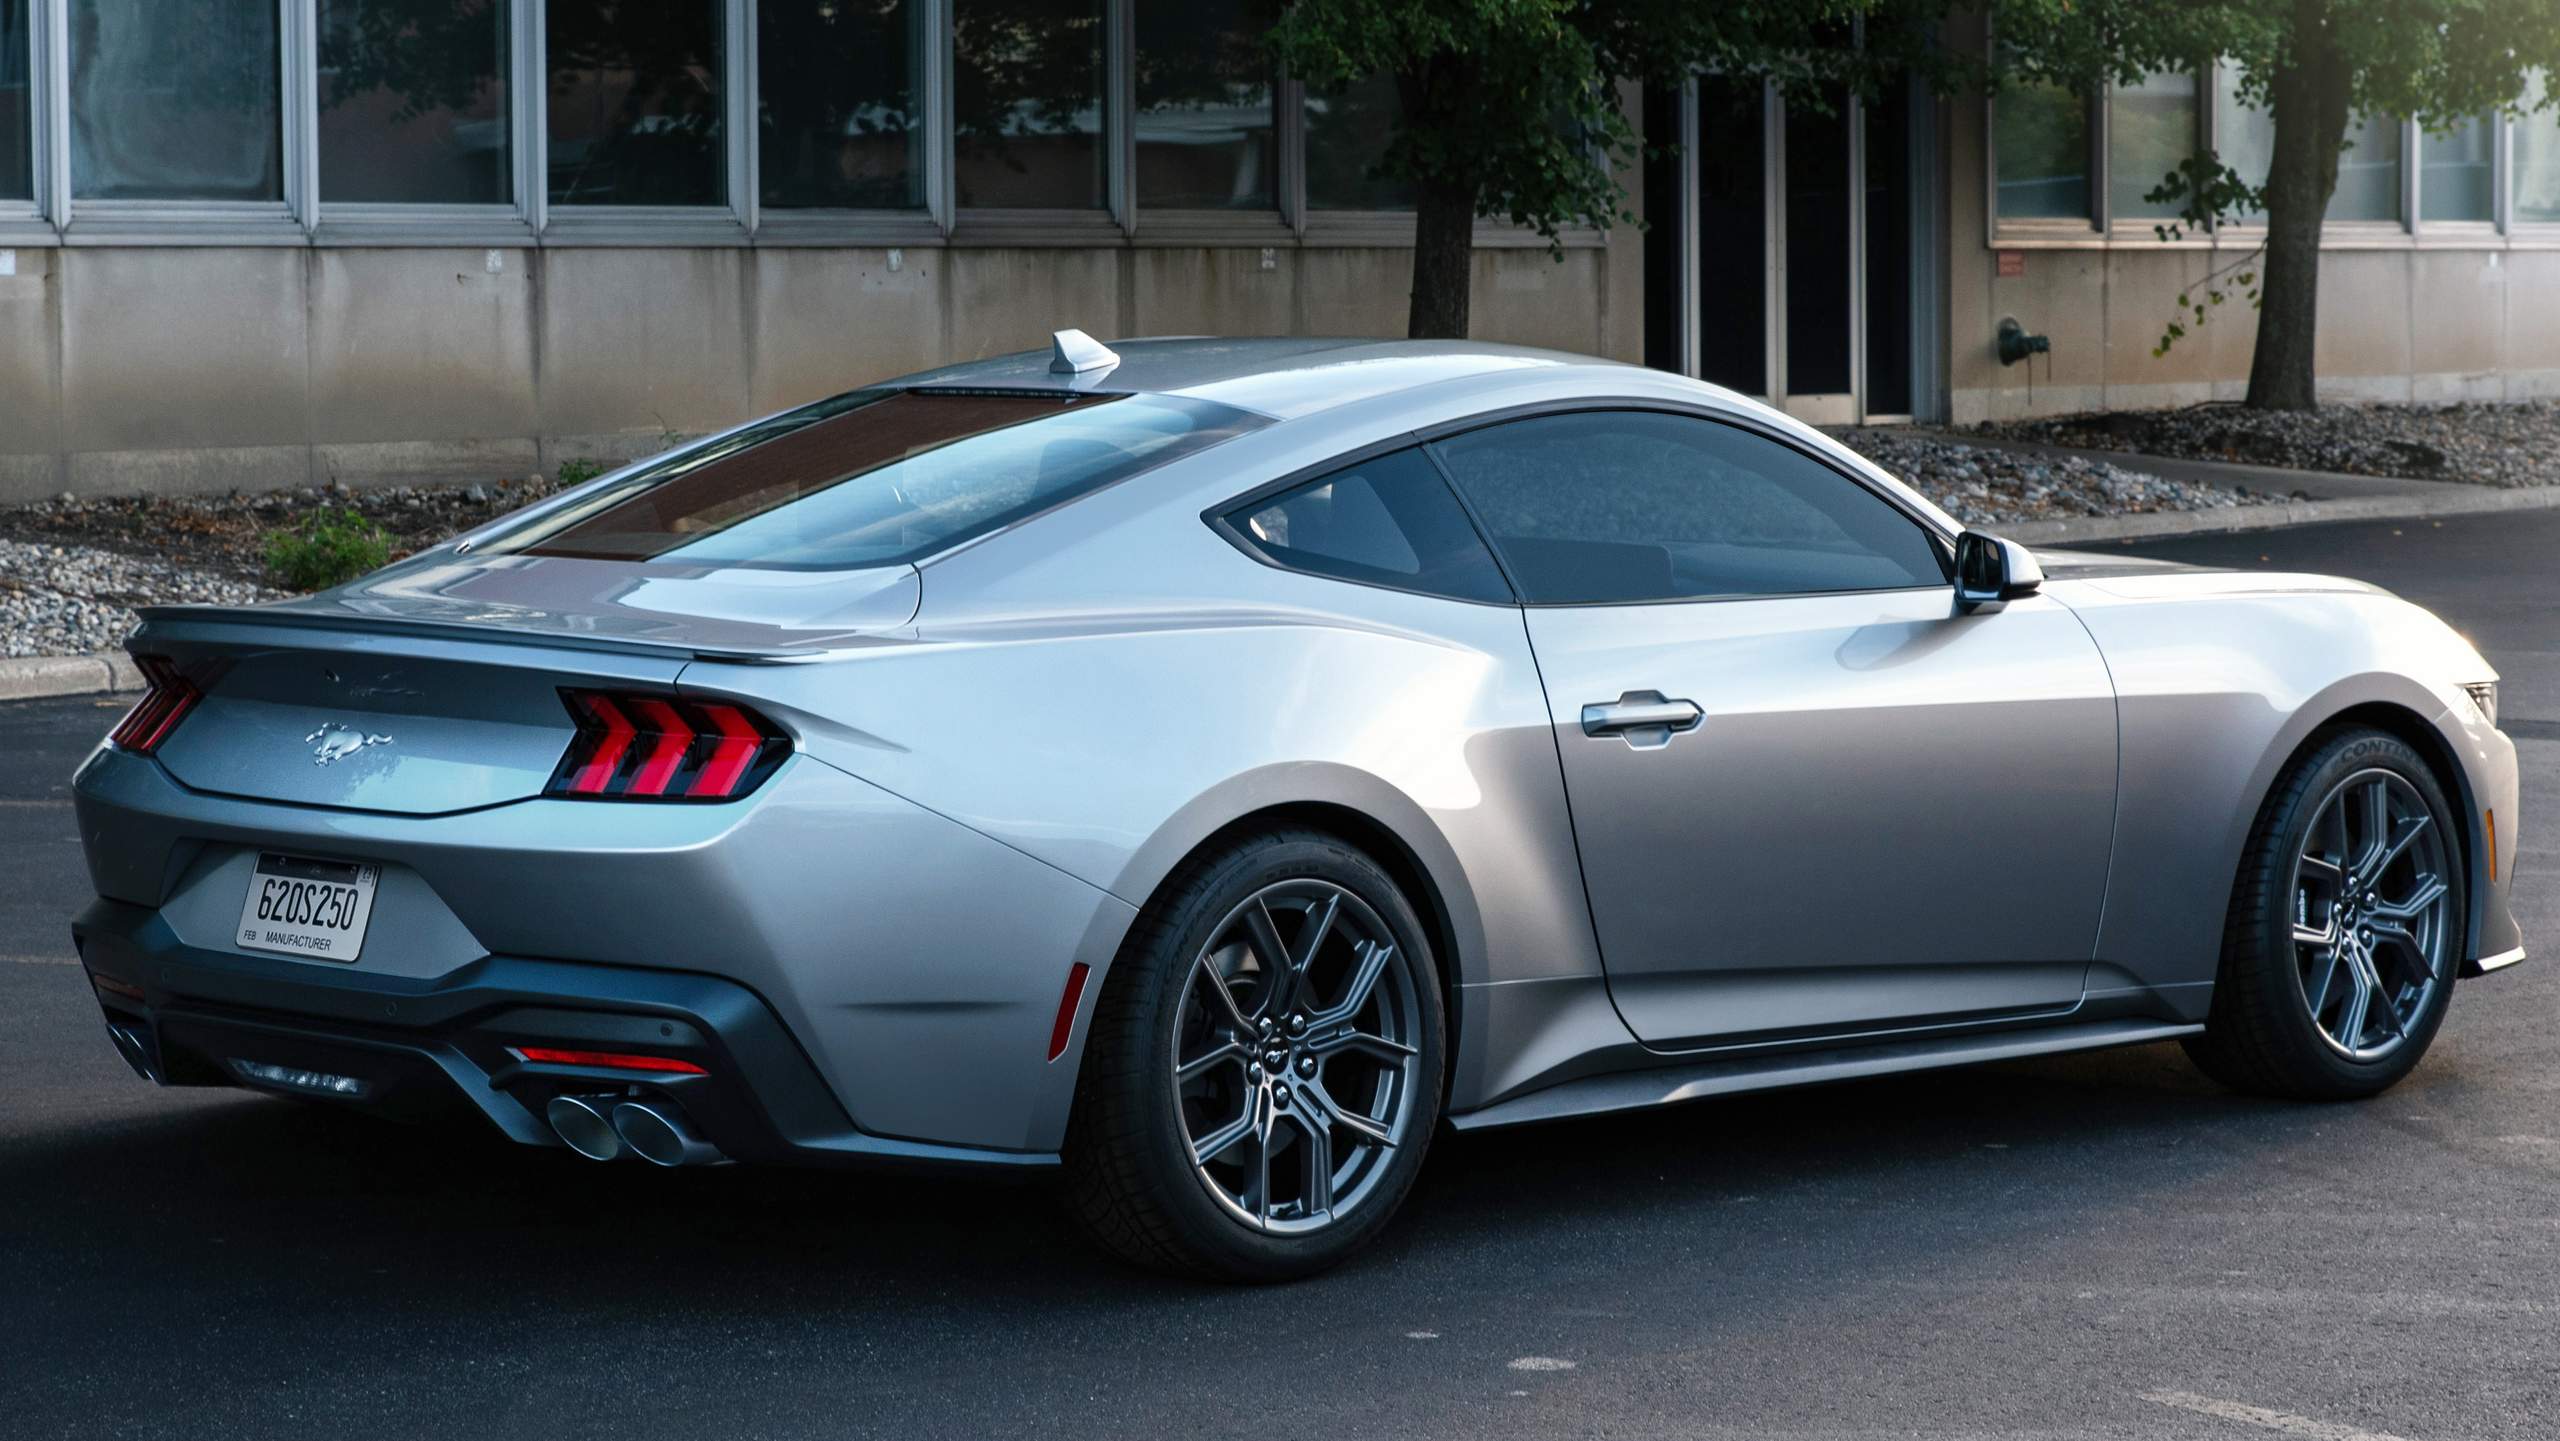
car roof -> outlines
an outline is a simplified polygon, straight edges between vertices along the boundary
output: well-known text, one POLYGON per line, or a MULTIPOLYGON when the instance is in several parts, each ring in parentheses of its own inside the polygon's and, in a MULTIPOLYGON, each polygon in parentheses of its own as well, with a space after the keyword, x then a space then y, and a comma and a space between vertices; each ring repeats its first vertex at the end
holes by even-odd
POLYGON ((1050 370, 1051 350, 1028 351, 943 367, 889 382, 898 386, 981 386, 1070 392, 1149 393, 1189 396, 1285 419, 1439 382, 1505 370, 1618 364, 1565 352, 1483 342, 1387 340, 1337 337, 1245 338, 1175 337, 1105 342, 1120 358, 1115 366, 1071 375, 1050 370))

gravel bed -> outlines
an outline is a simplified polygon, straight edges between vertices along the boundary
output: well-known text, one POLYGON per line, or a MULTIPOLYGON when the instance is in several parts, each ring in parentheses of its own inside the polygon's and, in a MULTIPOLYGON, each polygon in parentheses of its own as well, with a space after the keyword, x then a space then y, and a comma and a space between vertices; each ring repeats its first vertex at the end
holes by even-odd
POLYGON ((132 606, 163 603, 250 604, 279 598, 281 593, 258 584, 159 561, 141 559, 90 546, 25 543, 0 538, 0 657, 81 654, 117 648, 136 622, 132 606))
POLYGON ((266 537, 320 508, 357 511, 384 527, 395 559, 563 489, 554 478, 525 477, 464 485, 353 490, 333 485, 211 497, 69 498, 0 509, 0 657, 73 654, 116 648, 135 623, 132 607, 160 603, 254 604, 287 595, 265 582, 264 553, 266 537))
POLYGON ((2209 510, 2275 502, 2283 498, 2185 482, 2080 457, 2039 455, 1972 445, 1899 430, 1843 429, 1832 433, 1881 467, 1903 478, 1958 520, 1969 525, 2159 512, 2209 510))
POLYGON ((356 511, 387 531, 395 559, 563 490, 557 479, 534 476, 450 486, 407 486, 359 490, 332 485, 202 497, 59 498, 35 504, 0 508, 0 539, 89 546, 251 582, 263 582, 265 537, 320 509, 356 511))
POLYGON ((2509 488, 2560 484, 2560 403, 2541 401, 2520 404, 2362 405, 2332 404, 2311 412, 2263 412, 2218 402, 2175 411, 2098 413, 2029 421, 1985 422, 1975 428, 1981 433, 2064 445, 2347 474, 2444 481, 2509 488))

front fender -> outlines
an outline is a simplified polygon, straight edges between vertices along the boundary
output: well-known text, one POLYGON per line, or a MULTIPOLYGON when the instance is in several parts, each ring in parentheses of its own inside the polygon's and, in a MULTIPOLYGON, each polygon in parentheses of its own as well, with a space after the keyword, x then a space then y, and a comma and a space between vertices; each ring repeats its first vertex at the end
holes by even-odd
POLYGON ((2512 933, 2500 886, 2486 874, 2483 805, 2511 824, 2515 792, 2513 750, 2493 730, 2468 724, 2459 686, 2480 663, 2476 652, 2427 611, 2370 588, 2313 578, 2174 575, 2063 587, 2107 657, 2119 694, 2121 776, 2116 838, 2096 959, 2120 984, 2153 990, 2183 1018, 2201 1018, 2208 1004, 2237 866, 2259 809, 2285 766, 2321 727, 2357 711, 2392 720, 2454 762, 2454 802, 2464 812, 2465 854, 2471 861, 2474 947, 2512 933))

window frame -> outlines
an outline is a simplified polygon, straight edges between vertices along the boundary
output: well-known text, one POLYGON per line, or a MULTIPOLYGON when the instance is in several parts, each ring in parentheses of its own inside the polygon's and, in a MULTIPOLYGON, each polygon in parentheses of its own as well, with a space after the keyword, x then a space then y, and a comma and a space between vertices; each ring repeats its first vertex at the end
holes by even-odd
POLYGON ((1687 404, 1659 397, 1580 397, 1520 404, 1417 428, 1412 434, 1430 456, 1499 564, 1522 609, 1587 609, 1611 607, 1779 602, 1829 596, 1902 594, 1953 587, 1952 565, 1955 535, 1911 501, 1837 461, 1783 429, 1749 415, 1702 404, 1687 404), (1449 470, 1437 447, 1442 442, 1471 432, 1523 420, 1596 411, 1657 413, 1721 425, 1786 448, 1847 481, 1912 523, 1928 541, 1945 578, 1938 585, 1792 592, 1715 594, 1612 601, 1540 601, 1527 598, 1492 532, 1449 470))
MULTIPOLYGON (((2515 187, 2519 176, 2516 168, 2515 143, 2519 125, 2527 119, 2502 109, 2498 112, 2499 130, 2495 154, 2498 170, 2497 199, 2500 226, 2510 240, 2545 247, 2560 246, 2560 215, 2540 219, 2523 217, 2517 213, 2515 187)), ((2560 85, 2560 74, 2545 73, 2540 82, 2546 96, 2560 85)), ((2548 118, 2560 123, 2560 105, 2538 112, 2534 118, 2548 118)))
POLYGON ((1519 587, 1472 506, 1467 503, 1421 432, 1408 431, 1349 449, 1242 492, 1200 511, 1200 519, 1214 532, 1249 559, 1264 567, 1319 582, 1380 590, 1454 604, 1513 609, 1525 604, 1519 587), (1487 599, 1452 595, 1432 589, 1306 569, 1272 555, 1234 520, 1272 502, 1368 462, 1410 450, 1420 455, 1446 490, 1490 559, 1510 599, 1487 599))
POLYGON ((1128 13, 1114 57, 1117 67, 1114 88, 1126 92, 1118 154, 1123 226, 1133 244, 1143 246, 1263 246, 1303 239, 1305 228, 1303 87, 1276 66, 1269 75, 1268 102, 1272 108, 1273 204, 1267 207, 1203 208, 1141 206, 1137 174, 1136 5, 1143 0, 1115 0, 1115 13, 1128 13))
POLYGON ((38 0, 38 23, 30 29, 40 45, 36 66, 43 111, 36 128, 42 145, 37 186, 45 198, 44 213, 63 244, 106 243, 237 245, 306 244, 311 223, 312 131, 316 122, 315 63, 311 61, 316 0, 265 0, 277 10, 278 132, 281 199, 275 201, 90 199, 75 197, 71 165, 70 0, 38 0))
POLYGON ((0 197, 0 244, 12 247, 45 238, 50 162, 47 97, 51 88, 47 59, 54 49, 47 44, 50 8, 49 0, 35 0, 28 8, 27 65, 26 134, 29 186, 26 198, 0 197))
POLYGON ((530 217, 547 196, 542 170, 544 149, 530 131, 546 121, 542 23, 546 13, 540 5, 512 0, 492 0, 508 7, 506 64, 503 73, 508 89, 510 201, 494 204, 439 202, 330 202, 319 183, 319 33, 316 0, 292 0, 310 7, 309 41, 298 62, 307 68, 302 81, 312 104, 307 156, 288 161, 304 167, 311 204, 308 225, 313 245, 374 244, 484 246, 520 246, 532 240, 537 224, 530 217))
MULTIPOLYGON (((30 57, 34 199, 0 201, 0 243, 17 249, 75 245, 549 248, 591 246, 649 247, 1258 247, 1267 252, 1332 246, 1409 247, 1415 238, 1413 212, 1307 211, 1303 86, 1283 72, 1273 78, 1276 202, 1268 209, 1142 209, 1135 197, 1135 0, 1106 0, 1104 121, 1107 205, 1095 210, 958 209, 952 0, 913 0, 926 36, 918 87, 925 131, 923 206, 890 210, 768 208, 761 202, 757 0, 707 0, 722 6, 726 183, 721 201, 698 207, 553 205, 548 196, 548 7, 552 0, 494 0, 508 7, 511 200, 504 204, 330 202, 318 182, 318 0, 272 0, 278 10, 280 147, 284 198, 281 202, 73 200, 70 183, 68 0, 31 0, 30 57)), ((1528 228, 1480 218, 1474 242, 1484 248, 1545 248, 1548 242, 1528 228)), ((1605 231, 1568 225, 1557 237, 1566 249, 1605 247, 1605 231)))
MULTIPOLYGON (((2264 220, 2232 220, 2174 241, 2161 241, 2152 228, 2161 221, 2113 215, 2109 102, 2116 86, 2110 81, 2084 100, 2089 110, 2091 211, 2089 218, 2003 217, 1998 210, 1996 99, 1980 100, 1984 249, 2066 249, 2132 246, 2148 249, 2254 249, 2266 238, 2264 220)), ((2514 143, 2519 117, 2505 106, 2491 110, 2492 216, 2486 220, 2427 220, 2423 214, 2423 124, 2407 117, 2397 122, 2401 142, 2397 176, 2399 218, 2390 220, 2326 220, 2323 227, 2322 250, 2441 248, 2487 250, 2560 248, 2560 220, 2524 220, 2516 217, 2514 143)), ((2195 66, 2199 138, 2219 152, 2225 119, 2216 72, 2225 61, 2219 57, 2195 66)))

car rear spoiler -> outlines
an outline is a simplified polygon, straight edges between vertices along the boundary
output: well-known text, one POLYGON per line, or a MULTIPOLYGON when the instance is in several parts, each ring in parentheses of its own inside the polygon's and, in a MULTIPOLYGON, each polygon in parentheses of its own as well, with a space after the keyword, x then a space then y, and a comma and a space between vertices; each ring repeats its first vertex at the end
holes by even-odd
POLYGON ((341 614, 300 610, 286 605, 242 607, 201 604, 145 606, 137 610, 143 624, 127 639, 126 648, 138 654, 148 650, 155 639, 163 637, 225 647, 258 647, 292 643, 278 632, 307 632, 517 646, 688 661, 698 660, 759 665, 797 664, 822 659, 824 651, 778 647, 708 647, 695 643, 578 629, 569 624, 538 626, 513 623, 504 618, 447 621, 395 615, 341 614))

